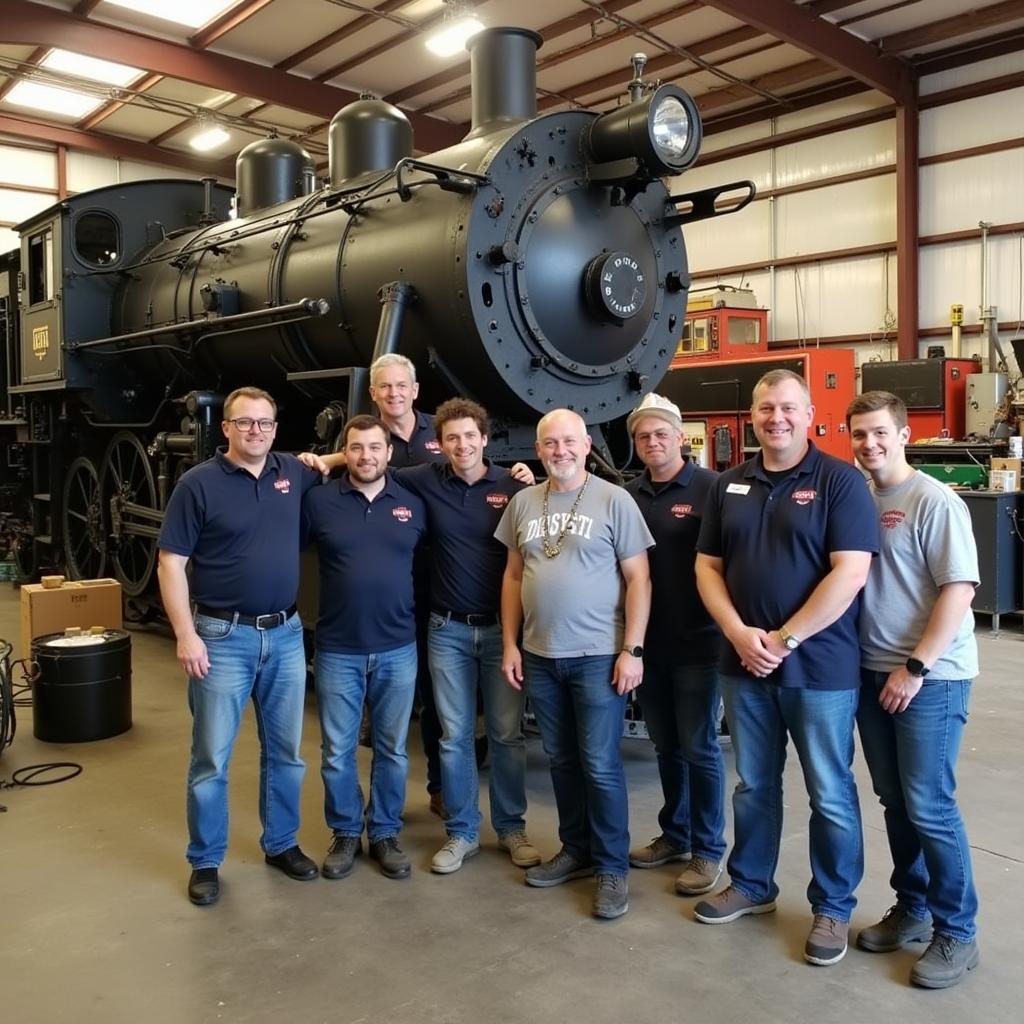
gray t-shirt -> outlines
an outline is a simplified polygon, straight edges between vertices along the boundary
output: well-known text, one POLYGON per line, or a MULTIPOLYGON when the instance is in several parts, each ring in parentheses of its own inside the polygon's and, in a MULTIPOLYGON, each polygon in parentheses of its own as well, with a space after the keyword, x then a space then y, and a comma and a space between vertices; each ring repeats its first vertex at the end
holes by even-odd
POLYGON ((574 517, 566 519, 579 491, 550 491, 547 535, 552 545, 566 521, 569 525, 558 556, 550 559, 544 554, 541 525, 545 484, 528 487, 514 496, 505 511, 494 536, 507 547, 518 549, 524 560, 522 588, 523 622, 523 649, 535 655, 550 658, 616 654, 622 647, 624 636, 624 581, 618 563, 643 552, 655 543, 633 498, 622 489, 591 475, 574 517))
MULTIPOLYGON (((942 586, 954 582, 979 582, 977 553, 968 510, 963 500, 946 486, 919 471, 897 486, 885 489, 871 488, 879 516, 880 552, 871 569, 864 591, 860 619, 860 636, 863 666, 872 670, 889 672, 904 664, 924 632, 942 586)), ((952 643, 933 666, 927 680, 972 679, 979 673, 973 613, 968 611, 952 643)))

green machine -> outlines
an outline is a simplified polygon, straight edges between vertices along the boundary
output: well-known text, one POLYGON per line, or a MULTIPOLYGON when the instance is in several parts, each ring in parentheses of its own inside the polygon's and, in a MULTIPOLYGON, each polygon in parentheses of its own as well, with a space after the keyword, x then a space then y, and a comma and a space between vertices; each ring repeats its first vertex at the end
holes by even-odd
POLYGON ((915 464, 915 468, 943 483, 951 486, 967 488, 974 490, 985 489, 988 485, 988 467, 975 463, 922 463, 915 464))

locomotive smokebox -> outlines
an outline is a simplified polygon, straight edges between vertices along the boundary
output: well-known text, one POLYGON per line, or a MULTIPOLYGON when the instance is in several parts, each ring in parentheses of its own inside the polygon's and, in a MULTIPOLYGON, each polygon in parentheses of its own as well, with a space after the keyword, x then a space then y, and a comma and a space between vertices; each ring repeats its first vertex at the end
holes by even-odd
POLYGON ((390 170, 402 159, 413 155, 413 131, 408 119, 397 107, 381 100, 365 97, 346 106, 335 115, 331 122, 329 132, 329 154, 331 187, 337 187, 366 172, 390 170))
POLYGON ((249 144, 239 154, 236 160, 237 212, 240 218, 257 211, 308 195, 314 191, 316 183, 314 162, 309 153, 296 143, 280 139, 263 139, 249 144))
POLYGON ((498 27, 484 30, 471 38, 467 44, 471 57, 471 88, 472 110, 471 130, 465 139, 471 139, 509 125, 534 119, 537 115, 536 96, 536 54, 543 41, 540 35, 527 29, 508 27, 498 27))

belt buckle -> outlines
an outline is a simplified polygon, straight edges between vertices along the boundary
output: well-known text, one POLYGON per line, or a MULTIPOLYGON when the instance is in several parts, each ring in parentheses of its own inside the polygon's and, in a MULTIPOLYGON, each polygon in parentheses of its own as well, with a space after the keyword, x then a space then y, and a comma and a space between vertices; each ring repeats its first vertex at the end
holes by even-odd
POLYGON ((281 612, 267 613, 256 617, 254 625, 257 630, 264 631, 275 628, 281 624, 281 612))
POLYGON ((486 620, 488 617, 486 613, 469 613, 466 617, 466 624, 472 626, 480 627, 488 624, 486 620))

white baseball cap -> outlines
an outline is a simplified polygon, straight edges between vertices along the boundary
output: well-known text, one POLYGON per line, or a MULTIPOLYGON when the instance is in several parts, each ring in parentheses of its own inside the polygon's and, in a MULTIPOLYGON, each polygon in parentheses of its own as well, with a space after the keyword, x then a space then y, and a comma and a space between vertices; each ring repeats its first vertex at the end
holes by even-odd
POLYGON ((682 417, 679 407, 669 399, 652 392, 645 396, 639 404, 629 415, 627 419, 627 430, 632 436, 636 424, 639 420, 647 416, 654 416, 662 419, 679 432, 683 432, 682 417))

